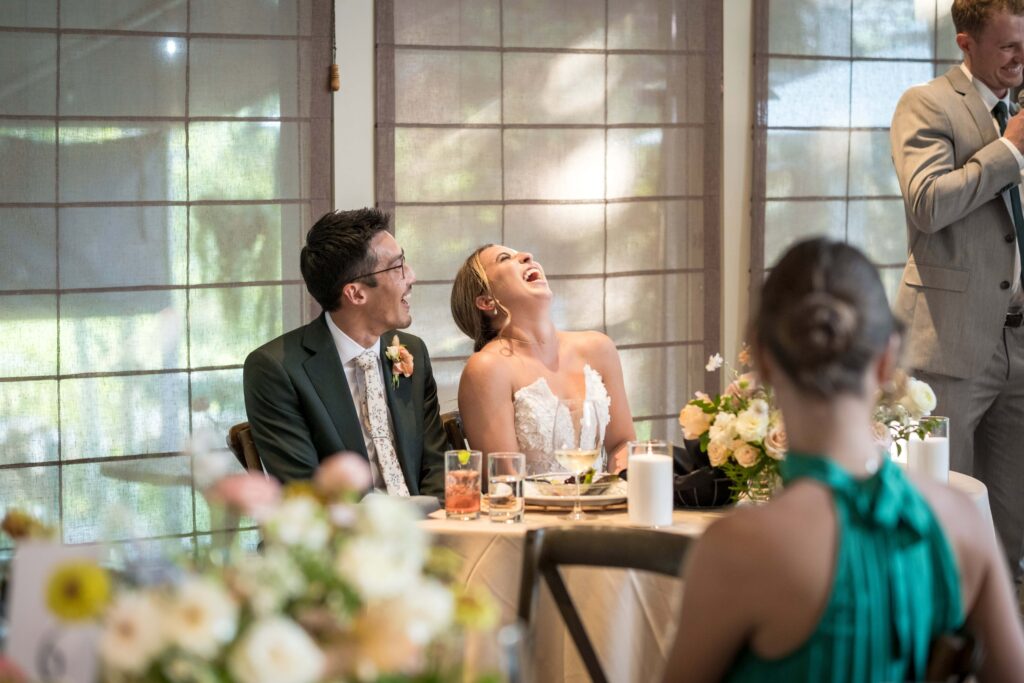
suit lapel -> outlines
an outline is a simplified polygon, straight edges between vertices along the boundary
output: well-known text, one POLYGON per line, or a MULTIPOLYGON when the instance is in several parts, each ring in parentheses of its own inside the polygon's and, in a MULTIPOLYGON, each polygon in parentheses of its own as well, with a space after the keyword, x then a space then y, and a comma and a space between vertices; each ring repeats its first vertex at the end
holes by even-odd
POLYGON ((302 364, 311 382, 324 405, 346 449, 359 453, 368 458, 358 416, 338 353, 323 315, 309 324, 303 337, 303 344, 312 355, 302 364))
POLYGON ((415 408, 411 389, 412 378, 400 377, 397 388, 392 379, 392 363, 386 356, 386 348, 396 333, 392 331, 382 336, 380 342, 380 356, 385 379, 385 390, 395 434, 396 449, 403 472, 407 482, 417 482, 419 472, 410 472, 412 454, 420 450, 420 445, 417 441, 415 408))
POLYGON ((977 90, 959 66, 955 66, 948 71, 946 76, 956 92, 963 96, 963 101, 975 123, 985 146, 999 138, 992 114, 986 107, 980 95, 977 90))

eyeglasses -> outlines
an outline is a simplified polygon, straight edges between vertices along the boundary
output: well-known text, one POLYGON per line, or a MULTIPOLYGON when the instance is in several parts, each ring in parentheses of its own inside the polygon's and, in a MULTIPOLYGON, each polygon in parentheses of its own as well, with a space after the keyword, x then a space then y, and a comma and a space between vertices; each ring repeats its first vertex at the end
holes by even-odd
POLYGON ((353 277, 347 284, 355 281, 364 278, 394 270, 401 269, 401 278, 404 280, 406 276, 405 267, 406 258, 405 259, 404 249, 399 258, 399 263, 395 265, 382 269, 353 277))

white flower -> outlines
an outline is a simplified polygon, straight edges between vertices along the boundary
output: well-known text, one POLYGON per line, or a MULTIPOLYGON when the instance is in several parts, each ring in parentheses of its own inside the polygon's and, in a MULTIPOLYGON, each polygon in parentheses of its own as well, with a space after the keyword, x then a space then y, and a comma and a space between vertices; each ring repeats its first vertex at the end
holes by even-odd
POLYGON ((769 418, 766 403, 762 411, 754 407, 754 401, 750 407, 739 414, 733 423, 734 431, 740 439, 747 442, 757 442, 763 440, 767 433, 769 418))
POLYGON ((305 631, 294 622, 283 617, 270 617, 255 623, 247 629, 229 656, 228 665, 230 672, 239 683, 313 683, 319 679, 324 667, 325 657, 316 644, 305 631))
POLYGON ((936 397, 931 387, 927 383, 911 377, 909 378, 905 395, 900 400, 900 404, 904 406, 914 419, 918 419, 924 416, 930 415, 931 411, 936 407, 936 397))
POLYGON ((279 610, 286 601, 301 594, 305 588, 305 580, 302 573, 286 550, 279 546, 270 546, 261 554, 247 554, 238 558, 228 576, 232 589, 244 596, 257 616, 264 616, 279 610))
POLYGON ((718 352, 709 357, 708 361, 705 367, 706 371, 711 372, 718 370, 722 366, 723 362, 723 358, 718 352))
POLYGON ((150 595, 134 592, 121 593, 107 612, 99 643, 99 653, 106 667, 115 671, 131 674, 142 674, 164 647, 163 623, 161 609, 150 595))
POLYGON ((209 579, 193 578, 183 583, 178 589, 169 607, 166 618, 167 637, 184 650, 206 658, 212 658, 223 644, 230 642, 235 635, 238 623, 238 605, 222 587, 209 579))
POLYGON ((744 467, 753 467, 759 458, 759 451, 748 443, 742 443, 733 451, 733 456, 740 465, 744 467))
POLYGON ((330 527, 321 507, 314 499, 306 496, 297 496, 286 500, 271 514, 267 524, 267 530, 273 538, 288 546, 300 546, 315 551, 324 550, 330 535, 330 527))
POLYGON ((726 412, 719 412, 709 429, 709 438, 713 441, 723 441, 730 442, 734 439, 736 434, 734 424, 736 417, 734 414, 726 412))
POLYGON ((395 540, 382 537, 360 536, 349 541, 342 549, 336 561, 336 569, 340 575, 350 581, 362 597, 367 600, 390 598, 406 592, 409 586, 418 581, 425 556, 425 548, 405 545, 395 540))

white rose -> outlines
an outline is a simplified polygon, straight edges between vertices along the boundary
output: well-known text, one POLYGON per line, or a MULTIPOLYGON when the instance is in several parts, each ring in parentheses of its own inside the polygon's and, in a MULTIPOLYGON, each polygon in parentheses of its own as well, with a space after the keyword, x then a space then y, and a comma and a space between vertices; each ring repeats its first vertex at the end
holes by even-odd
POLYGON ((267 530, 270 536, 288 546, 300 546, 315 551, 324 550, 330 535, 330 527, 318 502, 308 496, 297 496, 286 500, 271 514, 267 523, 267 530))
POLYGON ((733 451, 733 456, 740 465, 744 467, 753 467, 757 462, 759 458, 759 451, 748 443, 742 443, 733 451))
POLYGON ((738 415, 734 423, 735 434, 742 440, 748 442, 757 442, 763 440, 767 433, 769 419, 766 404, 763 411, 757 410, 752 406, 738 415))
POLYGON ((145 593, 128 592, 120 594, 107 612, 99 642, 99 651, 106 668, 129 674, 142 674, 165 646, 162 611, 153 597, 145 593))
POLYGON ((335 566, 340 575, 349 581, 364 599, 375 600, 390 598, 403 593, 419 579, 425 556, 425 547, 411 546, 382 537, 359 536, 346 543, 339 554, 335 566))
POLYGON ((365 534, 376 536, 404 545, 410 546, 416 551, 427 546, 427 535, 418 525, 420 514, 409 502, 399 497, 373 494, 364 498, 359 507, 361 517, 357 526, 365 534))
POLYGON ((732 442, 725 442, 716 440, 709 443, 707 452, 709 457, 710 464, 714 467, 718 467, 725 463, 729 456, 730 452, 727 444, 732 442))
POLYGON ((212 658, 223 644, 230 642, 235 636, 238 623, 238 605, 222 587, 210 580, 193 578, 186 581, 179 587, 166 615, 166 626, 168 638, 184 650, 206 658, 212 658))
POLYGON ((248 628, 229 656, 228 665, 230 672, 239 683, 313 683, 319 679, 324 667, 325 657, 316 644, 305 631, 294 622, 283 617, 270 617, 255 623, 248 628))
POLYGON ((899 401, 915 419, 929 415, 936 406, 936 397, 931 387, 927 383, 911 377, 908 381, 905 395, 899 401))
POLYGON ((736 416, 731 413, 725 412, 719 412, 715 418, 709 429, 709 438, 713 441, 731 441, 735 436, 734 424, 736 416))
POLYGON ((711 423, 711 419, 710 415, 697 405, 687 404, 680 413, 679 421, 686 439, 697 439, 708 430, 711 423))

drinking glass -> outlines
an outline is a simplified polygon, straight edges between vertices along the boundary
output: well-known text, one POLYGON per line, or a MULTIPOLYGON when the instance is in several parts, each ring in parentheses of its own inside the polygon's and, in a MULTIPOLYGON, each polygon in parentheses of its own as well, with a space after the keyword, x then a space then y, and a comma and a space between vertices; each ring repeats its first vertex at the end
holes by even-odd
POLYGON ((492 522, 514 523, 522 521, 524 508, 523 482, 525 475, 525 457, 523 453, 515 452, 495 452, 488 455, 487 463, 488 477, 488 502, 489 516, 492 522))
POLYGON ((477 450, 451 450, 445 452, 445 509, 447 518, 465 520, 478 519, 481 499, 481 452, 477 450))
POLYGON ((588 400, 569 399, 559 401, 556 407, 552 428, 553 436, 552 441, 555 458, 560 465, 574 474, 576 485, 576 495, 572 512, 564 518, 572 521, 590 519, 594 516, 584 514, 582 508, 581 478, 586 471, 594 465, 601 452, 603 434, 600 428, 598 407, 595 401, 588 400))

